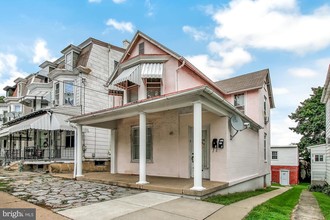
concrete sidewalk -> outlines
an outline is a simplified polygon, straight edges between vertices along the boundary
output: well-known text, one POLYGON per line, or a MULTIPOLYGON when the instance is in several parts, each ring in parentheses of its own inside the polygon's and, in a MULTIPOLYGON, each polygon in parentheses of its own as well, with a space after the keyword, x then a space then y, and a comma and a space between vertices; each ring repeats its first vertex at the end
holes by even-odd
POLYGON ((290 187, 281 187, 279 189, 253 197, 232 204, 224 207, 207 218, 205 219, 210 220, 217 220, 222 219, 239 220, 243 219, 253 208, 265 202, 270 199, 279 195, 285 192, 290 189, 292 188, 290 187))
POLYGON ((213 220, 224 219, 224 220, 228 219, 232 220, 244 218, 254 207, 290 189, 290 187, 282 187, 282 188, 257 196, 226 206, 190 199, 177 196, 152 192, 148 192, 122 198, 72 209, 69 209, 58 213, 73 219, 89 219, 92 217, 99 219, 113 219, 128 220, 132 219, 137 220, 160 219, 183 220, 193 219, 198 220, 209 219, 213 220))
POLYGON ((320 210, 319 205, 317 201, 311 192, 305 190, 301 193, 300 197, 299 202, 294 211, 293 210, 292 218, 290 219, 297 220, 312 220, 310 219, 317 220, 324 220, 324 217, 320 210))
POLYGON ((55 213, 50 210, 46 209, 30 203, 22 200, 6 193, 0 191, 0 208, 32 208, 36 209, 36 219, 39 220, 49 219, 56 220, 66 220, 70 218, 68 218, 63 216, 55 213))

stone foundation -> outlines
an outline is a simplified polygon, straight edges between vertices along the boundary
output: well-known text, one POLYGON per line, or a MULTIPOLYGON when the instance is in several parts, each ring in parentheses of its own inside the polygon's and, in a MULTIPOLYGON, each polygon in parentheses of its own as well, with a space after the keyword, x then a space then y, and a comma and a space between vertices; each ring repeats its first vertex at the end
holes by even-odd
MULTIPOLYGON (((83 172, 110 172, 110 161, 104 161, 104 165, 97 165, 96 163, 100 162, 98 161, 83 161, 83 172)), ((74 168, 74 164, 72 163, 51 163, 53 164, 46 165, 44 166, 48 166, 48 171, 51 173, 69 173, 73 172, 74 168)))

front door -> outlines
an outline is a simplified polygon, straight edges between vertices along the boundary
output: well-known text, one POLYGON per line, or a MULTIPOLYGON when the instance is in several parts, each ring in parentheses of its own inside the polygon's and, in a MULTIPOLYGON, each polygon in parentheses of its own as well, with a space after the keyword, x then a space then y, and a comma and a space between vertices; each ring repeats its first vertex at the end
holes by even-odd
POLYGON ((280 184, 283 185, 289 185, 289 171, 287 170, 280 170, 280 184))
MULTIPOLYGON (((210 179, 210 148, 209 133, 208 129, 204 128, 202 130, 202 175, 203 179, 210 179)), ((189 137, 190 157, 190 173, 191 177, 194 177, 194 156, 193 137, 193 128, 191 127, 189 127, 189 137)))

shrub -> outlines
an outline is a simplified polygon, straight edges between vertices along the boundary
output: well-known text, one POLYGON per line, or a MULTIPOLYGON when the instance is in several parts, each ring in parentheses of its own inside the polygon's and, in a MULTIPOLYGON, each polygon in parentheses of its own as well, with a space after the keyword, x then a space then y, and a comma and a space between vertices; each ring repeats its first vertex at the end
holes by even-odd
POLYGON ((314 185, 310 185, 308 188, 309 191, 314 192, 322 192, 323 190, 327 185, 328 184, 321 184, 323 185, 316 184, 314 185))
POLYGON ((330 196, 330 187, 328 184, 327 187, 326 185, 322 191, 323 193, 329 196, 330 196))

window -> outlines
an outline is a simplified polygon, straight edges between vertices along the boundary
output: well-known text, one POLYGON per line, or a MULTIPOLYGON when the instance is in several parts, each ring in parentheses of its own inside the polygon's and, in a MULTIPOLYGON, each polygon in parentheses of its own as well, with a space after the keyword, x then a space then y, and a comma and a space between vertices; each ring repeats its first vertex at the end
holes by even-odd
POLYGON ((134 86, 132 87, 127 89, 127 103, 133 102, 138 100, 138 86, 134 86))
MULTIPOLYGON (((131 134, 131 145, 132 159, 131 157, 132 162, 138 162, 139 160, 139 127, 132 127, 131 134)), ((152 128, 149 126, 147 126, 146 143, 146 156, 147 162, 151 162, 152 160, 152 128)))
POLYGON ((65 147, 71 148, 74 147, 75 144, 74 139, 75 139, 74 135, 74 131, 66 131, 66 143, 65 147))
POLYGON ((73 81, 67 81, 65 82, 64 83, 64 104, 67 105, 74 105, 74 85, 73 81))
POLYGON ((244 98, 244 94, 236 94, 238 95, 234 95, 234 106, 244 113, 244 105, 245 107, 244 98))
POLYGON ((15 112, 21 112, 21 106, 19 105, 15 105, 14 108, 15 112))
POLYGON ((272 151, 272 160, 277 160, 278 158, 278 151, 272 151))
POLYGON ((268 97, 264 96, 264 123, 267 124, 269 120, 269 118, 267 116, 267 98, 268 97))
POLYGON ((59 101, 59 95, 60 91, 59 93, 60 88, 60 84, 59 83, 55 83, 55 88, 54 95, 55 99, 54 102, 55 100, 55 105, 58 105, 59 101))
POLYGON ((139 44, 139 55, 144 54, 144 42, 143 42, 139 44))
POLYGON ((161 79, 147 79, 146 85, 147 89, 147 98, 155 97, 156 96, 160 96, 161 94, 161 79))
POLYGON ((73 59, 71 51, 70 53, 66 54, 65 59, 65 69, 70 70, 72 71, 73 69, 73 59))
POLYGON ((94 165, 97 166, 105 166, 106 162, 104 161, 94 161, 94 165))
POLYGON ((264 133, 264 161, 267 161, 267 135, 268 134, 264 133))
POLYGON ((315 154, 314 157, 314 161, 317 162, 324 162, 324 155, 322 154, 315 154))

